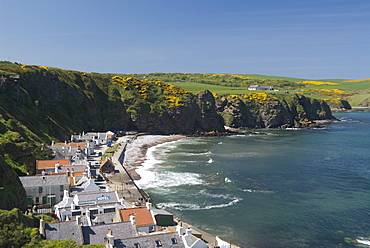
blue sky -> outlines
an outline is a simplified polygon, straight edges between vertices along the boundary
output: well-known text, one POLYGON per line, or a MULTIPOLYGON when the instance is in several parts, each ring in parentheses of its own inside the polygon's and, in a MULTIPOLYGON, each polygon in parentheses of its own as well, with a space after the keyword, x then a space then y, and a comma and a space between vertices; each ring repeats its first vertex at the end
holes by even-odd
POLYGON ((361 79, 370 77, 370 0, 209 0, 189 0, 185 1, 167 0, 150 1, 146 0, 65 0, 61 1, 47 0, 0 0, 1 19, 0 24, 0 60, 8 60, 25 64, 34 64, 90 72, 136 73, 165 72, 256 74, 297 77, 309 79, 334 78, 361 79))

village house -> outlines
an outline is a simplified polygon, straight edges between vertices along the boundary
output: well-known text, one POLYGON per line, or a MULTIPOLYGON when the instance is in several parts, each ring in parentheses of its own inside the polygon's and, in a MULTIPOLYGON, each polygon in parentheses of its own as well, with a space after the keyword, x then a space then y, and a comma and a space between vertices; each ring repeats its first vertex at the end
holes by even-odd
POLYGON ((116 238, 115 232, 109 229, 105 239, 106 242, 105 245, 106 248, 126 248, 130 247, 135 248, 149 248, 153 247, 174 248, 187 248, 183 242, 182 238, 175 232, 167 232, 155 233, 134 237, 123 239, 116 238))
POLYGON ((116 137, 115 133, 111 131, 106 131, 108 132, 96 132, 98 133, 93 132, 83 133, 79 135, 71 135, 71 142, 80 142, 91 141, 96 145, 101 145, 111 143, 116 137))
POLYGON ((52 207, 56 203, 62 200, 64 195, 64 191, 69 191, 70 187, 67 175, 64 172, 63 174, 51 175, 43 175, 27 176, 19 177, 22 184, 26 191, 27 197, 27 202, 29 206, 49 203, 52 207))
POLYGON ((248 90, 264 91, 274 91, 274 88, 271 86, 264 86, 256 85, 252 85, 248 87, 248 90))
POLYGON ((80 160, 86 159, 95 153, 94 152, 95 143, 91 141, 86 141, 88 142, 74 142, 70 143, 64 142, 66 143, 54 143, 53 141, 50 147, 49 145, 49 149, 53 151, 54 157, 54 159, 72 159, 73 161, 73 157, 77 155, 77 157, 78 155, 80 160))
POLYGON ((69 191, 64 191, 64 195, 62 201, 55 205, 54 209, 58 219, 62 221, 69 220, 73 219, 74 216, 79 216, 91 214, 113 213, 120 209, 125 207, 124 200, 119 198, 116 191, 109 191, 109 188, 106 189, 110 192, 98 191, 78 192, 73 196, 69 196, 69 191))
POLYGON ((208 248, 208 246, 203 240, 192 235, 192 229, 188 228, 184 228, 178 225, 175 232, 171 227, 158 232, 148 233, 137 233, 137 224, 134 216, 130 221, 98 225, 86 225, 81 221, 82 217, 78 216, 75 220, 64 221, 49 223, 45 223, 43 219, 40 219, 39 232, 44 239, 51 240, 63 240, 72 239, 81 245, 98 244, 102 244, 110 248, 117 248, 138 247, 142 248, 153 247, 180 248, 208 248))
POLYGON ((90 167, 90 163, 86 161, 82 161, 82 163, 75 163, 77 162, 72 163, 67 159, 63 160, 37 160, 36 163, 36 173, 39 174, 46 174, 65 173, 74 171, 75 173, 78 172, 83 172, 89 168, 90 167))
POLYGON ((116 213, 116 215, 114 219, 115 222, 132 221, 135 219, 135 224, 137 229, 139 233, 147 233, 156 232, 156 224, 155 220, 152 215, 151 210, 150 212, 151 209, 147 207, 137 207, 133 208, 121 209, 116 213))
POLYGON ((78 225, 76 220, 60 222, 46 223, 45 223, 43 219, 40 219, 40 221, 39 232, 42 238, 49 240, 65 240, 72 239, 78 244, 82 245, 83 243, 82 226, 78 225))
POLYGON ((109 158, 108 158, 102 162, 100 166, 100 170, 102 173, 109 174, 114 173, 115 169, 115 167, 113 161, 109 158))
POLYGON ((135 237, 139 236, 134 225, 129 221, 127 222, 123 222, 113 223, 102 225, 88 226, 82 225, 82 230, 84 241, 83 245, 87 245, 95 243, 105 245, 106 241, 105 241, 108 230, 112 230, 112 231, 117 239, 122 239, 135 237))

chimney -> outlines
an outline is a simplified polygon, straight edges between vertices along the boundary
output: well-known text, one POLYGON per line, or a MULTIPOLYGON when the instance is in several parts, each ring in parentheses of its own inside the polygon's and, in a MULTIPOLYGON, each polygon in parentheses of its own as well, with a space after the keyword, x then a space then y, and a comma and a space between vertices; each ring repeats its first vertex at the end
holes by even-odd
POLYGON ((192 229, 191 228, 187 228, 186 231, 187 236, 188 235, 192 234, 192 229))
POLYGON ((88 225, 88 226, 92 226, 91 218, 89 209, 86 209, 86 217, 88 225))
POLYGON ((68 167, 66 171, 67 177, 70 177, 70 171, 68 167))
POLYGON ((76 216, 76 223, 78 226, 81 225, 81 216, 76 216))
POLYGON ((111 229, 108 229, 108 232, 106 237, 105 240, 106 241, 105 246, 107 248, 113 248, 114 246, 114 238, 113 233, 111 229))
POLYGON ((136 217, 134 213, 133 213, 129 215, 130 221, 131 223, 134 227, 136 230, 136 217))
POLYGON ((179 235, 181 236, 185 234, 185 229, 186 228, 182 227, 182 222, 181 225, 179 220, 177 227, 176 225, 176 230, 179 235))
POLYGON ((71 171, 71 176, 74 177, 75 175, 74 168, 72 168, 71 171))
POLYGON ((87 166, 87 177, 90 178, 91 178, 91 171, 89 166, 87 166))
POLYGON ((153 210, 152 209, 152 204, 148 201, 147 203, 146 201, 146 206, 149 211, 153 210))
POLYGON ((39 232, 41 236, 41 237, 45 239, 46 238, 45 235, 45 225, 44 216, 42 216, 40 220, 39 232))
POLYGON ((64 189, 63 200, 66 199, 66 201, 69 197, 69 193, 67 189, 64 189))
POLYGON ((60 165, 59 160, 55 165, 55 173, 58 173, 59 171, 60 165))

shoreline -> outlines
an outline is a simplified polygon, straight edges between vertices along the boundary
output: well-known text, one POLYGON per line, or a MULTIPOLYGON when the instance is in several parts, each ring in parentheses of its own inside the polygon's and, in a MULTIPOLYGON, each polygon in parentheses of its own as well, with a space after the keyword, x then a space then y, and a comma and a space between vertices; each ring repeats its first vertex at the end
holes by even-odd
MULTIPOLYGON (((125 161, 124 167, 125 166, 128 172, 134 180, 140 180, 141 176, 135 171, 144 165, 143 164, 146 160, 147 150, 152 147, 169 142, 177 141, 182 139, 194 137, 208 137, 206 136, 196 136, 174 135, 142 135, 137 137, 126 147, 125 156, 130 158, 125 161)), ((188 223, 181 221, 184 226, 189 227, 193 229, 202 234, 202 239, 206 241, 210 248, 216 247, 216 237, 218 236, 206 232, 188 223)), ((240 247, 229 242, 230 248, 240 248, 240 247)), ((175 216, 174 217, 175 221, 179 221, 175 216)))
POLYGON ((136 139, 130 142, 126 149, 125 153, 125 157, 126 157, 124 166, 125 166, 127 170, 130 174, 133 180, 140 180, 141 176, 135 171, 144 165, 142 164, 146 161, 147 150, 152 147, 165 143, 175 141, 186 138, 188 137, 184 135, 143 135, 141 136, 137 136, 136 139))

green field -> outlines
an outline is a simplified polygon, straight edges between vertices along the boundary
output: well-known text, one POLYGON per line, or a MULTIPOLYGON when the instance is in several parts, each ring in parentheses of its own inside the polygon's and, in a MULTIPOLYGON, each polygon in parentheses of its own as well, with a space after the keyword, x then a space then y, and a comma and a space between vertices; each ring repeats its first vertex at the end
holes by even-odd
MULTIPOLYGON (((359 103, 366 99, 370 99, 370 81, 356 82, 343 82, 347 79, 328 79, 312 80, 296 78, 273 76, 269 76, 253 74, 238 74, 240 75, 259 79, 282 80, 286 80, 291 82, 310 81, 329 82, 334 83, 338 83, 338 85, 306 85, 302 88, 300 88, 285 90, 284 89, 278 92, 274 92, 274 94, 285 94, 285 92, 293 93, 300 92, 309 97, 321 99, 336 98, 314 92, 302 92, 301 89, 336 89, 341 90, 354 95, 343 97, 354 107, 359 106, 359 103)), ((248 87, 228 87, 219 85, 215 85, 191 82, 172 82, 171 84, 177 85, 193 93, 197 93, 198 92, 206 89, 210 91, 221 95, 226 94, 235 94, 252 93, 248 89, 248 87)))
POLYGON ((217 85, 206 84, 189 82, 171 82, 170 84, 176 85, 185 89, 193 93, 197 93, 204 90, 208 90, 212 92, 212 93, 223 94, 241 94, 249 92, 248 87, 229 87, 217 85))

